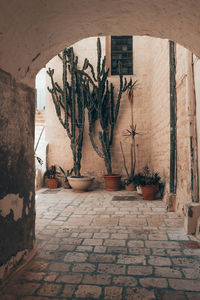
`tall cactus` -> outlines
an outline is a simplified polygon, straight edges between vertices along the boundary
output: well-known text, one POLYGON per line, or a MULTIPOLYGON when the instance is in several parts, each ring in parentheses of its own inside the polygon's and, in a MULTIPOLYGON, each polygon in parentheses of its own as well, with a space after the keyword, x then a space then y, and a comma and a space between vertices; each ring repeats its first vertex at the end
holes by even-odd
POLYGON ((72 47, 64 50, 59 56, 62 61, 63 67, 63 88, 56 82, 54 80, 54 69, 49 68, 47 72, 51 79, 52 88, 48 87, 48 91, 51 93, 56 112, 60 122, 66 131, 69 138, 71 142, 71 148, 73 155, 73 169, 74 175, 79 177, 81 176, 80 172, 81 166, 82 150, 84 129, 85 117, 85 98, 84 85, 85 85, 83 76, 78 70, 77 63, 78 65, 78 57, 75 57, 74 52, 72 47))
POLYGON ((108 175, 112 175, 111 147, 113 142, 114 128, 116 124, 119 112, 120 105, 122 94, 133 84, 131 79, 127 84, 127 79, 123 80, 123 76, 121 72, 121 67, 119 64, 119 76, 120 84, 119 91, 117 96, 117 100, 115 102, 114 95, 114 88, 113 84, 108 82, 108 77, 109 69, 106 70, 106 60, 105 55, 102 60, 101 45, 99 37, 97 40, 97 75, 95 75, 93 67, 86 58, 85 60, 83 68, 79 73, 84 74, 87 79, 87 90, 92 92, 88 92, 87 104, 89 125, 89 134, 92 145, 97 154, 102 158, 104 158, 104 160, 108 175), (95 134, 94 129, 94 123, 98 118, 101 128, 98 134, 99 139, 101 147, 99 148, 96 143, 94 137, 95 134), (91 75, 85 72, 88 68, 91 72, 91 75))

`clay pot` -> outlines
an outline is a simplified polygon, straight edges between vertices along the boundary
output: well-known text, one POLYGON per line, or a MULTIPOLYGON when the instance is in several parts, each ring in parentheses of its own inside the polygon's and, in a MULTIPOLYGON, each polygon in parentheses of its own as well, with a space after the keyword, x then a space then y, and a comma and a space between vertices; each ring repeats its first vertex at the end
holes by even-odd
POLYGON ((90 177, 84 176, 82 177, 68 177, 68 179, 69 183, 73 190, 73 191, 78 192, 84 192, 88 190, 91 186, 94 179, 94 177, 90 177))
POLYGON ((142 188, 142 194, 144 198, 144 200, 155 200, 155 198, 157 191, 157 185, 146 185, 148 186, 144 186, 140 187, 142 188))
POLYGON ((120 190, 121 186, 121 175, 119 174, 115 174, 111 175, 104 175, 104 177, 105 187, 107 191, 116 191, 120 190))
POLYGON ((134 183, 130 183, 129 185, 125 185, 125 190, 130 191, 135 191, 136 189, 136 187, 134 183))
POLYGON ((48 178, 47 180, 48 186, 50 189, 53 189, 58 187, 58 179, 57 178, 53 178, 52 180, 52 178, 48 178))

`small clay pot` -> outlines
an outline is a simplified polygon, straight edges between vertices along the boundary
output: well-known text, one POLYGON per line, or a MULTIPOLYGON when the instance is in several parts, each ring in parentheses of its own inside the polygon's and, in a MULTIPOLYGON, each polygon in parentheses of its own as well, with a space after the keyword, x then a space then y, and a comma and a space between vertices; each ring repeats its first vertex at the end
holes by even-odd
POLYGON ((104 175, 104 177, 105 187, 107 191, 117 191, 121 189, 121 175, 119 174, 113 174, 111 175, 104 175))

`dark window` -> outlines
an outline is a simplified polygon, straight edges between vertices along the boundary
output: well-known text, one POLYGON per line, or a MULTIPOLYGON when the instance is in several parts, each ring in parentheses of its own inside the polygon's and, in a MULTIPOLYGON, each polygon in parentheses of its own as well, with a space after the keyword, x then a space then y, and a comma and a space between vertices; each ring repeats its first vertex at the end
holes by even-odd
POLYGON ((133 75, 133 65, 132 36, 111 36, 111 75, 118 75, 119 73, 119 62, 120 62, 122 69, 122 74, 125 75, 133 75))

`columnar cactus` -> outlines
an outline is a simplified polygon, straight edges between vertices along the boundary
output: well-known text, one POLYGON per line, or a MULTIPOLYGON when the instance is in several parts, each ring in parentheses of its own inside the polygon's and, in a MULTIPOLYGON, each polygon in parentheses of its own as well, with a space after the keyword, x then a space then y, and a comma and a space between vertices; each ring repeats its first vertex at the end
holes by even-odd
POLYGON ((123 76, 121 72, 121 67, 119 64, 119 71, 120 86, 116 102, 114 99, 114 88, 113 84, 108 82, 108 77, 109 69, 106 70, 105 66, 106 64, 106 60, 105 55, 102 61, 101 46, 100 40, 98 37, 97 42, 97 75, 95 75, 94 70, 92 66, 86 58, 81 74, 84 74, 87 79, 87 90, 92 92, 88 92, 87 105, 88 110, 89 130, 89 134, 92 145, 97 154, 102 158, 104 158, 104 160, 108 175, 112 175, 111 152, 111 147, 113 142, 114 128, 116 124, 118 116, 122 94, 132 85, 132 79, 127 83, 126 77, 123 81, 123 76), (98 118, 101 128, 98 134, 99 139, 100 143, 100 150, 95 141, 94 136, 94 123, 98 118), (86 69, 90 69, 92 76, 85 72, 86 69))
POLYGON ((73 155, 73 171, 75 175, 79 177, 80 175, 82 153, 83 135, 84 131, 85 115, 85 100, 84 85, 85 85, 83 76, 78 70, 77 63, 78 65, 78 57, 75 57, 72 47, 68 49, 64 49, 63 53, 59 56, 62 61, 63 65, 63 88, 56 82, 54 80, 54 69, 49 68, 47 72, 51 79, 52 88, 47 87, 50 93, 51 93, 56 112, 60 122, 66 131, 69 138, 71 142, 71 147, 73 155))

